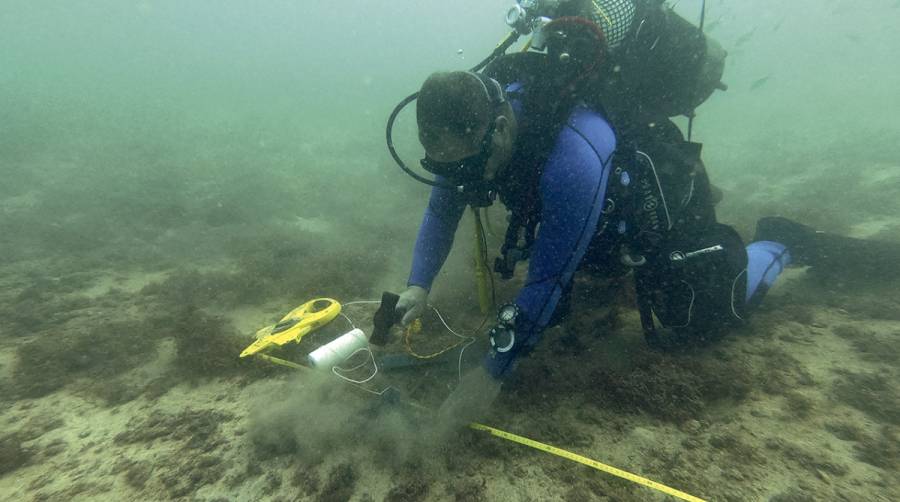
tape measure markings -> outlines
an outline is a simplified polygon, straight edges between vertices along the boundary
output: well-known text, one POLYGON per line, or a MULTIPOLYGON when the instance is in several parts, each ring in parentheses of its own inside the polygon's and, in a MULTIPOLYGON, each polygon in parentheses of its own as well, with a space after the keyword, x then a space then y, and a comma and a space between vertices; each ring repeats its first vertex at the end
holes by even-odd
POLYGON ((468 426, 473 429, 487 432, 495 436, 568 459, 610 474, 689 502, 705 502, 704 500, 694 496, 662 484, 583 456, 562 449, 478 423, 473 423, 468 426))

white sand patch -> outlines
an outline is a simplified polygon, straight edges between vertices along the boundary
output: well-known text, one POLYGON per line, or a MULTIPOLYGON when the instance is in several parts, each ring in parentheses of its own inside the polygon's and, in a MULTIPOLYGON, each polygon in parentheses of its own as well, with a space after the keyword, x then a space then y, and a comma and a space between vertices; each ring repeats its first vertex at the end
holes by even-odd
POLYGON ((5 216, 14 216, 16 213, 31 210, 39 204, 41 199, 41 193, 35 190, 31 190, 21 194, 4 198, 0 202, 0 211, 5 216))
POLYGON ((334 226, 331 222, 321 218, 309 218, 297 215, 295 219, 289 222, 289 225, 300 231, 318 234, 325 234, 333 230, 334 226))
POLYGON ((850 235, 849 236, 863 239, 875 236, 882 232, 892 228, 900 227, 900 217, 896 217, 894 218, 886 218, 867 220, 856 224, 851 227, 850 235))

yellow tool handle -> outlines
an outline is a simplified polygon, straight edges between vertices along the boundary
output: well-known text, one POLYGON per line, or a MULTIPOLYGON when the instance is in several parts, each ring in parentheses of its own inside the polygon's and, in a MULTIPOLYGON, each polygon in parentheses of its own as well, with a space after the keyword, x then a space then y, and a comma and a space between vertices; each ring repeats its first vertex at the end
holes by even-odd
POLYGON ((472 423, 468 426, 473 429, 487 432, 495 436, 524 445, 574 461, 593 468, 636 483, 686 501, 695 502, 705 502, 704 500, 662 484, 634 474, 616 468, 577 454, 488 426, 477 423, 472 423))

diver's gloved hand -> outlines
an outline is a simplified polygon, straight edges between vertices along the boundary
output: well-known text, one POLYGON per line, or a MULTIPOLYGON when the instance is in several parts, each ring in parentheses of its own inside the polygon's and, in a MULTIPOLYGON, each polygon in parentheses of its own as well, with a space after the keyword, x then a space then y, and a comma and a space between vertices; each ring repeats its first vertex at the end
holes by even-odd
POLYGON ((428 291, 421 287, 413 285, 409 287, 399 295, 399 299, 395 308, 395 312, 398 317, 402 315, 401 324, 406 326, 416 319, 422 316, 426 309, 428 296, 428 291))

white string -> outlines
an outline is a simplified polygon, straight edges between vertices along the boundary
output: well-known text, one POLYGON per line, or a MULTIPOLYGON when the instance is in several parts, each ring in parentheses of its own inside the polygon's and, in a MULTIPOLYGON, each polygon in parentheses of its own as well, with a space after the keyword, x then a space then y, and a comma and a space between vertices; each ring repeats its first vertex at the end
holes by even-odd
MULTIPOLYGON (((355 371, 365 366, 368 362, 368 360, 364 360, 362 363, 352 368, 342 368, 337 366, 333 366, 333 370, 335 368, 345 372, 350 372, 355 371)), ((371 354, 371 350, 365 347, 358 349, 348 356, 344 361, 348 361, 355 355, 361 351, 367 351, 371 354)))
POLYGON ((452 329, 445 320, 442 315, 437 308, 431 305, 427 305, 435 312, 439 319, 446 329, 456 336, 463 339, 474 339, 473 337, 469 337, 461 335, 452 329))
POLYGON ((388 386, 383 389, 380 391, 375 391, 367 388, 360 385, 357 385, 356 387, 366 392, 379 396, 383 396, 389 389, 393 388, 393 386, 388 386))
POLYGON ((683 280, 680 281, 690 288, 692 294, 689 306, 687 320, 685 324, 677 326, 669 325, 664 327, 673 328, 684 328, 688 327, 691 323, 692 317, 692 313, 694 305, 696 295, 693 286, 689 283, 683 280))
MULTIPOLYGON (((360 304, 371 304, 380 303, 380 301, 372 300, 361 300, 357 301, 348 302, 341 305, 345 306, 360 304)), ((346 319, 350 324, 352 329, 356 329, 356 326, 350 317, 342 312, 338 315, 340 315, 346 319)))
POLYGON ((351 327, 351 329, 356 329, 356 327, 352 320, 346 315, 344 313, 340 313, 340 315, 348 321, 351 327))
POLYGON ((733 282, 731 290, 731 308, 733 315, 737 318, 742 321, 745 319, 739 315, 735 307, 735 291, 737 284, 739 280, 743 275, 747 274, 747 269, 745 268, 736 276, 733 282))
POLYGON ((364 351, 368 352, 374 368, 373 374, 362 380, 355 380, 339 373, 338 370, 346 372, 351 372, 365 366, 368 362, 368 360, 353 368, 347 369, 341 368, 338 366, 332 366, 332 373, 346 381, 357 385, 366 383, 372 380, 378 373, 378 368, 372 351, 367 347, 363 347, 358 349, 348 356, 345 360, 346 361, 350 359, 359 352, 364 351))
POLYGON ((361 300, 357 301, 354 301, 341 304, 345 306, 351 305, 360 304, 378 304, 382 303, 378 300, 361 300))
POLYGON ((456 332, 450 327, 436 307, 429 305, 436 314, 446 329, 456 336, 463 339, 470 340, 461 349, 458 358, 458 381, 461 381, 462 377, 462 359, 465 350, 476 341, 475 337, 467 337, 456 332))
POLYGON ((470 337, 470 341, 461 348, 458 360, 458 382, 461 382, 462 378, 462 360, 464 351, 477 340, 473 337, 470 337))
MULTIPOLYGON (((359 352, 364 350, 368 352, 374 368, 374 372, 368 378, 358 381, 352 379, 340 374, 338 370, 345 372, 351 372, 360 368, 367 364, 368 360, 357 366, 350 369, 346 369, 335 366, 332 367, 332 372, 337 376, 348 382, 356 384, 360 384, 368 382, 374 378, 378 372, 377 364, 370 348, 366 347, 353 352, 343 361, 347 361, 359 352)), ((476 338, 459 334, 448 324, 438 309, 432 305, 427 305, 433 310, 444 327, 455 336, 464 340, 469 340, 462 347, 459 354, 457 370, 458 374, 458 381, 462 379, 462 360, 464 351, 476 341, 476 338)), ((380 304, 380 300, 359 300, 342 304, 345 306, 361 304, 380 304)), ((357 329, 351 318, 343 313, 339 314, 349 322, 353 329, 357 329)), ((388 389, 386 388, 380 393, 375 393, 380 395, 388 389)))

